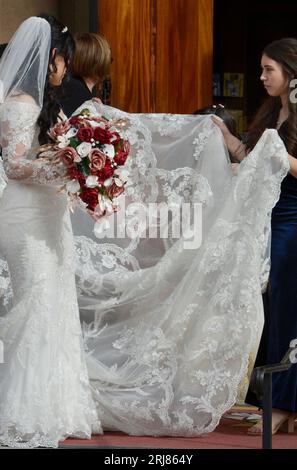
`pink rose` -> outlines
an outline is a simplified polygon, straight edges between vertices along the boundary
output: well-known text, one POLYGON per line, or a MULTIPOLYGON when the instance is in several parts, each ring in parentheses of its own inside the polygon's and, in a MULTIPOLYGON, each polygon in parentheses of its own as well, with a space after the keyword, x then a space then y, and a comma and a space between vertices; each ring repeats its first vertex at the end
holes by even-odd
POLYGON ((70 167, 74 165, 74 162, 78 162, 81 160, 79 156, 77 154, 75 149, 71 147, 67 147, 62 149, 57 152, 57 155, 62 161, 66 167, 70 167))
POLYGON ((114 182, 107 188, 106 189, 106 195, 111 199, 117 197, 124 192, 124 186, 119 187, 114 182))
POLYGON ((89 155, 90 162, 89 167, 92 173, 96 173, 101 170, 105 167, 106 159, 106 157, 104 153, 98 149, 92 149, 89 155))
POLYGON ((61 136, 67 133, 71 127, 69 121, 61 121, 63 122, 58 122, 50 131, 50 135, 55 141, 58 136, 61 136))

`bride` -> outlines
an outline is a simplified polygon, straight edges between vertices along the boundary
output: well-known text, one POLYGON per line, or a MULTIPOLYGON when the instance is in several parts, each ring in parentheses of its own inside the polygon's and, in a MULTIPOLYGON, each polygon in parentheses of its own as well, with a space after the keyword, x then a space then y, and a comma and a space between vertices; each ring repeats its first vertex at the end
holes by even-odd
POLYGON ((287 153, 275 130, 267 130, 234 177, 220 131, 209 117, 184 115, 146 114, 130 114, 92 102, 84 104, 95 112, 122 119, 122 132, 132 145, 132 154, 129 160, 130 180, 120 203, 121 209, 110 221, 111 227, 105 234, 94 236, 92 219, 78 209, 70 219, 65 196, 58 191, 64 180, 63 168, 37 156, 39 144, 44 143, 47 129, 42 118, 47 101, 47 82, 53 86, 58 75, 63 76, 69 55, 54 42, 58 36, 64 45, 69 33, 64 27, 49 23, 49 19, 33 17, 25 21, 16 33, 0 62, 0 82, 3 94, 0 107, 0 132, 3 160, 0 183, 3 193, 0 203, 0 274, 1 298, 0 337, 4 346, 4 363, 0 365, 0 443, 16 447, 57 446, 59 441, 69 436, 90 437, 91 433, 117 429, 133 435, 171 435, 194 436, 214 430, 224 412, 234 404, 240 391, 244 393, 263 325, 261 290, 265 288, 269 267, 270 213, 279 196, 280 184, 288 169, 287 153))
MULTIPOLYGON (((82 344, 75 284, 73 276, 73 240, 69 215, 65 198, 57 196, 57 185, 63 183, 63 169, 42 159, 36 159, 38 139, 42 142, 44 138, 46 119, 50 123, 54 110, 54 104, 51 100, 50 87, 60 84, 73 50, 73 39, 53 17, 33 17, 23 22, 7 47, 0 64, 0 78, 2 85, 2 103, 0 107, 0 127, 3 164, 8 180, 0 202, 0 249, 9 271, 11 302, 3 304, 8 313, 0 318, 0 335, 4 348, 4 363, 0 365, 0 443, 14 447, 23 445, 36 446, 57 446, 58 439, 65 435, 75 435, 84 438, 90 438, 92 426, 101 429, 94 403, 91 396, 82 344)), ((4 290, 6 280, 2 277, 1 286, 4 290)))

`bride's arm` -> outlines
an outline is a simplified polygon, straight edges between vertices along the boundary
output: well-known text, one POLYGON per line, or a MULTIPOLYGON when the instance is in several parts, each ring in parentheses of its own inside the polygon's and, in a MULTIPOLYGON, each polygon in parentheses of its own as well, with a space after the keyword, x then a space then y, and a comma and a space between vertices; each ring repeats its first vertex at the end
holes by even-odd
POLYGON ((37 119, 40 111, 34 104, 27 102, 23 102, 11 100, 1 106, 1 115, 0 119, 1 139, 3 165, 8 178, 43 184, 48 184, 59 181, 65 174, 65 168, 63 164, 55 163, 46 158, 35 159, 39 152, 37 148, 32 156, 32 142, 37 119))

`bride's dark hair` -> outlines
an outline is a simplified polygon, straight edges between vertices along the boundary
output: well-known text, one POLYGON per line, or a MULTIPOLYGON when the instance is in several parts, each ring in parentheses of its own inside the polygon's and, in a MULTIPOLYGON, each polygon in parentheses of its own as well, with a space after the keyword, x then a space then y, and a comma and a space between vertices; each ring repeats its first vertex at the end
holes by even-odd
MULTIPOLYGON (((68 29, 55 18, 53 16, 46 14, 40 14, 39 17, 45 19, 49 24, 51 28, 51 44, 49 60, 49 64, 51 64, 55 71, 55 65, 54 60, 56 55, 62 55, 67 65, 73 55, 75 48, 75 43, 68 29), (53 57, 52 51, 56 48, 56 52, 53 57)), ((55 87, 51 86, 49 80, 50 71, 48 69, 46 80, 44 94, 43 106, 37 122, 40 129, 38 138, 41 145, 50 142, 51 140, 48 135, 48 130, 57 122, 60 106, 56 98, 55 87)))
MULTIPOLYGON (((288 100, 289 115, 288 120, 283 124, 279 130, 279 134, 284 142, 289 153, 297 157, 297 105, 290 100, 291 90, 289 86, 289 82, 293 79, 297 78, 297 39, 293 38, 283 38, 283 39, 275 41, 266 46, 262 53, 282 66, 284 77, 288 79, 288 100)), ((281 101, 280 97, 269 97, 260 108, 248 129, 248 144, 249 149, 253 149, 266 128, 275 128, 281 107, 281 101)))

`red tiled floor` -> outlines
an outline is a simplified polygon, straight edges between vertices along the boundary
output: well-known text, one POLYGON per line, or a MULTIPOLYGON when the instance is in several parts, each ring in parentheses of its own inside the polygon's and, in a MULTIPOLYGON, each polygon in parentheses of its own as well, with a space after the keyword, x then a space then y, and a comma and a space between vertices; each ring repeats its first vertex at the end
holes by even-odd
MULTIPOLYGON (((246 430, 250 424, 246 422, 233 419, 222 418, 220 425, 211 433, 198 437, 191 438, 173 437, 163 437, 131 436, 118 432, 107 432, 102 435, 94 435, 91 440, 68 439, 60 443, 64 447, 81 446, 102 448, 103 447, 140 448, 195 449, 262 449, 262 436, 250 436, 246 434, 246 430)), ((294 434, 277 433, 272 439, 272 447, 276 449, 297 449, 297 425, 296 425, 294 434)))

